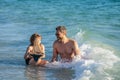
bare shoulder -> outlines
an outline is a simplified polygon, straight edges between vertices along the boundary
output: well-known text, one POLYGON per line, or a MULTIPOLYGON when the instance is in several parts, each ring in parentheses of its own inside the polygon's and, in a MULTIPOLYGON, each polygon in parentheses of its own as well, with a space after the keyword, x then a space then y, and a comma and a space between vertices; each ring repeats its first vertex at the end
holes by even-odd
POLYGON ((57 40, 55 40, 53 44, 53 47, 57 46, 58 44, 59 46, 59 41, 57 40))
POLYGON ((33 49, 33 46, 29 45, 31 46, 28 46, 28 50, 29 48, 30 50, 33 49))
POLYGON ((58 44, 59 42, 60 41, 56 40, 54 41, 54 45, 58 44))
POLYGON ((45 47, 43 46, 45 45, 41 44, 42 47, 45 47))
POLYGON ((27 49, 26 53, 28 53, 33 50, 33 46, 28 46, 27 49))
POLYGON ((75 40, 71 39, 69 39, 69 42, 73 44, 76 44, 77 42, 75 40))

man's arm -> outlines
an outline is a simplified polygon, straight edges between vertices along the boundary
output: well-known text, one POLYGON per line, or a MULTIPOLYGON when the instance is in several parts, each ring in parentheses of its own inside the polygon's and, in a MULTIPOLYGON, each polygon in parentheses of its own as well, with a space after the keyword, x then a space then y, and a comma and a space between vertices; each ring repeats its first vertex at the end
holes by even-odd
POLYGON ((58 55, 57 50, 54 42, 53 47, 53 54, 51 62, 57 61, 58 59, 58 55))
POLYGON ((74 45, 73 49, 76 57, 76 55, 80 55, 80 51, 78 45, 76 41, 74 41, 74 45))

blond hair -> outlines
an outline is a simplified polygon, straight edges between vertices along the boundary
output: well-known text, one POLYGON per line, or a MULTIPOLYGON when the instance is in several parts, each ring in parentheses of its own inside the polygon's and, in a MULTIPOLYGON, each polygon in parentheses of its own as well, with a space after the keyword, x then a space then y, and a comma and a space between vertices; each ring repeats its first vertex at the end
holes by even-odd
POLYGON ((33 46, 33 53, 37 53, 37 52, 41 53, 45 52, 43 51, 43 47, 40 42, 41 36, 39 34, 35 33, 30 37, 30 42, 31 44, 29 45, 33 46))

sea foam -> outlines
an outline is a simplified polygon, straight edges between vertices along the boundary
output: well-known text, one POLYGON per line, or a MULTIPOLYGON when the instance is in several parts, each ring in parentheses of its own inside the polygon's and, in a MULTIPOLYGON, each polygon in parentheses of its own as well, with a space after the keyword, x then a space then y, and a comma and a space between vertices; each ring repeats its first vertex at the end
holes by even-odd
POLYGON ((75 35, 77 36, 74 36, 74 39, 78 42, 80 49, 80 55, 79 55, 75 57, 74 58, 72 62, 68 63, 69 62, 61 63, 61 61, 59 61, 47 64, 46 66, 48 67, 55 68, 70 68, 75 71, 75 78, 72 80, 112 80, 115 78, 111 78, 113 77, 105 70, 109 70, 113 69, 115 62, 116 64, 119 60, 120 62, 120 58, 117 57, 114 53, 114 51, 98 46, 94 47, 90 44, 86 43, 81 44, 80 41, 82 40, 83 36, 85 33, 84 31, 80 30, 80 32, 75 35))

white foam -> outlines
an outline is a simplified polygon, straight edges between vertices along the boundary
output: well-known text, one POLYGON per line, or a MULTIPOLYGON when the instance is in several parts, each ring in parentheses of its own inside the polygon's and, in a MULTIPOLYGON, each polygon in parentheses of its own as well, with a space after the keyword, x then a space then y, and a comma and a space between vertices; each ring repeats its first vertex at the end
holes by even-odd
POLYGON ((92 47, 88 44, 84 44, 80 46, 81 52, 83 59, 82 57, 82 60, 80 56, 75 57, 71 63, 65 62, 67 63, 61 63, 60 61, 47 64, 47 67, 56 68, 69 68, 71 67, 75 72, 75 77, 76 75, 75 79, 72 80, 89 80, 92 79, 90 78, 97 79, 97 77, 101 78, 101 80, 111 80, 113 79, 110 75, 109 73, 105 72, 105 69, 112 69, 114 64, 115 63, 120 60, 117 56, 114 55, 114 52, 100 47, 92 47))
POLYGON ((77 76, 72 80, 93 80, 91 79, 98 80, 112 80, 114 79, 110 74, 109 72, 106 72, 106 68, 108 70, 114 69, 114 65, 113 67, 114 63, 115 63, 119 61, 120 61, 120 60, 114 53, 114 51, 100 47, 98 46, 99 47, 94 47, 89 44, 82 44, 80 43, 84 36, 82 36, 86 33, 84 31, 80 30, 81 31, 77 33, 74 37, 74 39, 79 43, 77 44, 82 45, 78 47, 80 47, 80 50, 81 56, 80 55, 76 57, 74 57, 73 61, 71 63, 67 63, 55 62, 51 64, 47 65, 50 67, 56 68, 60 68, 62 67, 67 68, 71 67, 75 72, 75 76, 77 76), (82 56, 82 58, 80 57, 82 56))
POLYGON ((115 62, 116 63, 118 61, 120 61, 120 60, 116 55, 115 57, 114 52, 100 47, 91 47, 90 45, 84 44, 83 44, 80 49, 81 49, 81 53, 83 57, 87 58, 89 59, 85 60, 87 59, 83 60, 83 62, 81 66, 81 61, 78 61, 78 62, 75 67, 72 68, 75 70, 76 74, 76 78, 72 80, 90 80, 90 78, 92 78, 96 77, 94 78, 97 79, 96 75, 99 76, 103 77, 100 79, 105 80, 110 80, 114 79, 110 76, 111 75, 104 70, 107 69, 112 69, 115 62))
POLYGON ((78 42, 79 46, 81 44, 80 41, 82 41, 83 37, 83 36, 85 33, 86 32, 82 31, 82 29, 75 35, 77 36, 72 37, 78 42))

